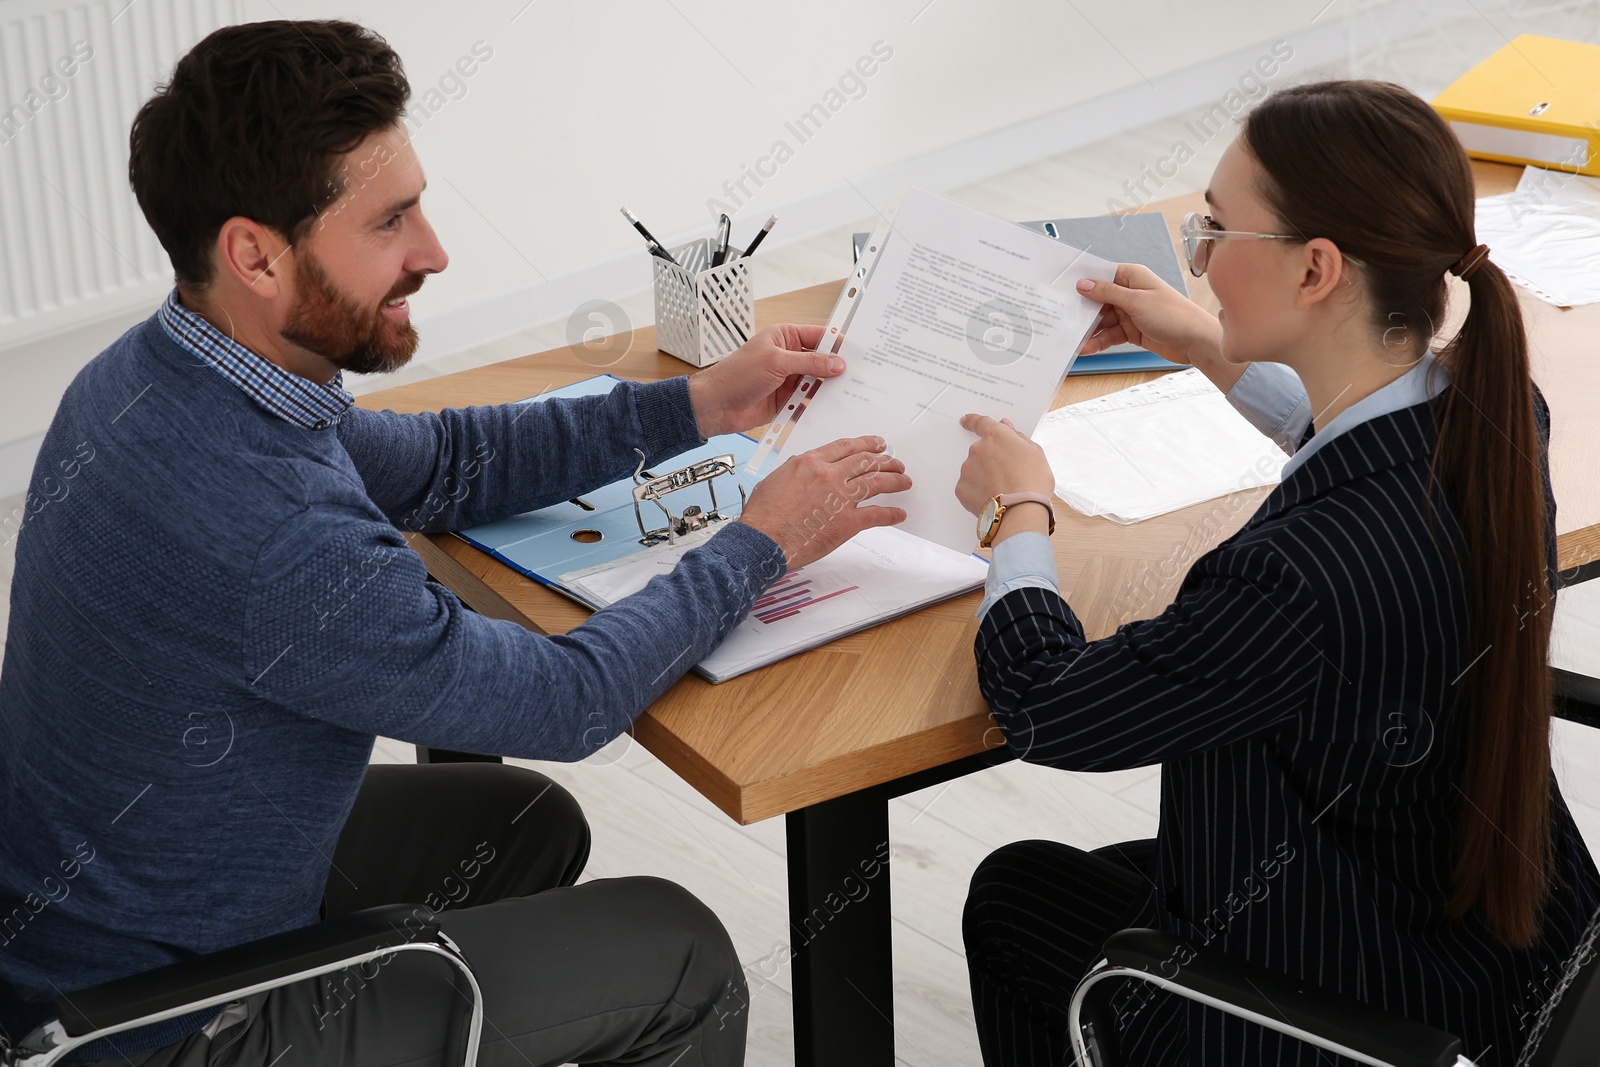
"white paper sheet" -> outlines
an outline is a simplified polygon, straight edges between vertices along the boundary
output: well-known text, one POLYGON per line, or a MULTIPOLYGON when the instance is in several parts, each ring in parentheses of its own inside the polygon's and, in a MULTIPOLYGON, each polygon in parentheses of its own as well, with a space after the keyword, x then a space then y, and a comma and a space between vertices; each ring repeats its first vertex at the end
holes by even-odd
POLYGON ((1479 241, 1490 247, 1490 258, 1516 282, 1546 302, 1563 307, 1600 302, 1600 182, 1593 178, 1526 166, 1515 192, 1476 200, 1476 233, 1479 241))
POLYGON ((1191 368, 1149 382, 1047 413, 1033 436, 1047 454, 1056 481, 1055 494, 1080 513, 1129 524, 1231 493, 1277 482, 1288 456, 1238 414, 1201 371, 1191 368))
POLYGON ((965 554, 976 545, 976 523, 953 496, 960 468, 975 437, 958 424, 969 411, 1009 419, 1025 433, 1037 426, 1100 307, 1074 288, 1081 277, 1112 280, 1116 264, 930 193, 913 189, 905 192, 838 350, 850 367, 842 377, 824 380, 781 448, 788 457, 840 438, 874 434, 884 437, 914 482, 911 491, 874 498, 873 503, 904 507, 909 517, 901 529, 965 554))
MULTIPOLYGON (((989 564, 981 558, 952 551, 890 527, 867 529, 819 561, 786 574, 756 604, 752 612, 697 669, 718 682, 983 585, 989 564)), ((683 554, 712 535, 704 531, 608 565, 562 575, 559 582, 596 607, 603 607, 642 589, 650 579, 670 571, 683 554)))

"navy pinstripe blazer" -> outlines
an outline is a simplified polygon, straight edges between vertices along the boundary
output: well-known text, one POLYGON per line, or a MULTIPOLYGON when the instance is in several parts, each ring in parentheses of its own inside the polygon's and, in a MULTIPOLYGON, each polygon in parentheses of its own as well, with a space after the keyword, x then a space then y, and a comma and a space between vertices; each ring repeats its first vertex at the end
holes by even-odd
MULTIPOLYGON (((1600 906, 1600 876, 1551 777, 1557 870, 1539 944, 1524 952, 1500 946, 1478 919, 1451 920, 1443 913, 1453 864, 1462 740, 1450 703, 1473 679, 1476 653, 1468 648, 1466 574, 1440 545, 1465 558, 1463 533, 1451 508, 1436 504, 1437 543, 1426 528, 1424 492, 1437 431, 1433 406, 1424 403, 1361 423, 1330 441, 1273 491, 1243 529, 1195 562, 1166 612, 1089 643, 1068 604, 1050 589, 1013 590, 990 609, 975 640, 981 688, 1012 749, 1024 760, 1074 770, 1106 770, 1162 763, 1162 798, 1156 873, 1161 928, 1457 1034, 1480 1064, 1513 1064, 1524 1028, 1541 1006, 1585 925, 1600 906)), ((1306 1045, 1161 995, 1144 1008, 1132 1063, 1322 1063, 1306 1045)), ((1537 395, 1549 518, 1549 562, 1554 590, 1554 503, 1547 474, 1548 409, 1537 395)))

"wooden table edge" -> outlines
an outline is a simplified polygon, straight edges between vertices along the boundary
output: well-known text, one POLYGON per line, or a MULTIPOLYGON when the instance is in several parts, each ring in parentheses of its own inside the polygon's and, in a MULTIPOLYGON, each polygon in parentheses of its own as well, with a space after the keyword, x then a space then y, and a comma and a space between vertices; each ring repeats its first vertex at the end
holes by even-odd
POLYGON ((1557 535, 1558 570, 1568 571, 1600 560, 1600 522, 1593 525, 1557 535))

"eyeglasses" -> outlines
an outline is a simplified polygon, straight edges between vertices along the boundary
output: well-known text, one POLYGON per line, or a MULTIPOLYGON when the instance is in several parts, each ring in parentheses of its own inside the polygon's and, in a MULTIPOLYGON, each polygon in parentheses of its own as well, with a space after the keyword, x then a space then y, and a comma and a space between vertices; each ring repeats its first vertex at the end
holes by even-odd
POLYGON ((1209 215, 1191 212, 1183 219, 1180 229, 1180 235, 1189 271, 1196 277, 1203 277, 1208 265, 1213 241, 1229 238, 1246 238, 1304 240, 1299 236, 1222 230, 1209 215))

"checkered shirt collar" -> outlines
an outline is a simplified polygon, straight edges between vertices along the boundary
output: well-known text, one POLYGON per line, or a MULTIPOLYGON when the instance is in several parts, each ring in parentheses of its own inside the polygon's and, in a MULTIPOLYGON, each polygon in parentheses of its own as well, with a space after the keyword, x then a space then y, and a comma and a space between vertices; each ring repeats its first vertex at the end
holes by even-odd
POLYGON ((205 362, 271 414, 305 429, 323 429, 333 425, 353 405, 353 396, 342 388, 342 374, 338 373, 324 386, 282 369, 227 336, 210 323, 181 304, 175 287, 157 313, 162 326, 175 343, 205 362))

